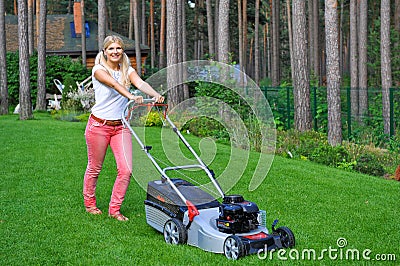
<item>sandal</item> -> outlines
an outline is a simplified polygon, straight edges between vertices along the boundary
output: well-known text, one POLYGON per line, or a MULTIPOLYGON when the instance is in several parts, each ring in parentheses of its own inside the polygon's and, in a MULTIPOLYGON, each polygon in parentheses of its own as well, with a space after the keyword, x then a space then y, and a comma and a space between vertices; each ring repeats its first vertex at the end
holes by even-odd
POLYGON ((112 218, 113 218, 119 221, 126 221, 130 220, 119 212, 118 212, 114 214, 109 214, 109 217, 112 218))
POLYGON ((87 212, 94 215, 98 215, 102 214, 102 211, 95 206, 90 206, 92 207, 86 207, 86 212, 87 212))

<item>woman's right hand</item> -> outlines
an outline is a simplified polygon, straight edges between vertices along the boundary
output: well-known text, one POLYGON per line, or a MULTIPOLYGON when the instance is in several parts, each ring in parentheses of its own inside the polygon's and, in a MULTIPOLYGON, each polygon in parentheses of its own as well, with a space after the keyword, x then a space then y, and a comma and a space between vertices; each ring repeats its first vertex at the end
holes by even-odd
POLYGON ((164 97, 159 94, 152 99, 154 99, 156 103, 163 103, 165 99, 164 98, 164 97))
POLYGON ((138 96, 132 95, 130 98, 130 100, 134 100, 135 102, 139 104, 142 103, 143 103, 143 97, 142 96, 138 96))

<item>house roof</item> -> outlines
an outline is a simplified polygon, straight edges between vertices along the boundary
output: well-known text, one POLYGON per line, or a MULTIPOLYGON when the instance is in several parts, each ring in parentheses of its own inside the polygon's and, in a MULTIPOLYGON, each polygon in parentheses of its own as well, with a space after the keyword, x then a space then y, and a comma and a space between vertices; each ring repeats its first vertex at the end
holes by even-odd
MULTIPOLYGON (((46 32, 46 53, 49 55, 67 55, 73 57, 81 56, 82 47, 81 38, 73 37, 73 31, 71 24, 74 20, 74 15, 47 15, 46 32)), ((13 15, 5 15, 6 35, 6 49, 10 52, 14 52, 18 50, 18 17, 13 15)), ((86 50, 87 56, 94 56, 99 52, 98 43, 98 25, 92 21, 87 21, 87 25, 89 26, 89 33, 86 38, 86 50)), ((125 44, 125 52, 129 55, 135 55, 135 42, 115 32, 109 31, 108 30, 107 35, 117 35, 121 37, 125 44)), ((145 45, 140 44, 142 56, 147 56, 149 52, 149 47, 145 45)))

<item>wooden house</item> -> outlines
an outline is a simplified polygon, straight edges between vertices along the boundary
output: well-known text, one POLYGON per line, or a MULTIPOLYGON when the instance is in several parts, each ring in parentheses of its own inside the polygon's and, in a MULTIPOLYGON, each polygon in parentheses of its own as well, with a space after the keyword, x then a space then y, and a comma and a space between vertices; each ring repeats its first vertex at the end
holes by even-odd
MULTIPOLYGON (((81 25, 80 16, 75 16, 71 14, 65 15, 47 15, 46 32, 46 54, 51 55, 68 56, 72 58, 78 58, 82 56, 82 42, 80 33, 76 33, 75 25, 81 25)), ((88 68, 93 67, 95 58, 99 51, 98 42, 98 27, 96 23, 92 21, 86 21, 85 25, 86 43, 86 64, 88 68)), ((8 53, 18 51, 18 17, 13 15, 5 15, 6 33, 6 45, 8 53)), ((136 69, 136 65, 135 42, 117 33, 108 30, 107 35, 117 35, 121 37, 125 44, 125 53, 127 54, 131 61, 132 66, 136 69)), ((141 60, 143 65, 149 53, 149 47, 141 44, 141 60)), ((35 49, 37 47, 36 38, 35 38, 35 49)), ((36 29, 35 31, 35 36, 36 37, 36 29)))

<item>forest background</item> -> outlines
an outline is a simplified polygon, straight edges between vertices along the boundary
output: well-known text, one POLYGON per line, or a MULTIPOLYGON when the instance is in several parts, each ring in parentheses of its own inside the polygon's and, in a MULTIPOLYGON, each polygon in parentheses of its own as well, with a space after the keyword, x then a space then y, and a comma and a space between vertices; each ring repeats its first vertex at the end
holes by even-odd
MULTIPOLYGON (((322 89, 323 107, 313 109, 326 119, 322 132, 327 134, 329 144, 334 147, 343 143, 343 98, 343 89, 347 87, 346 110, 352 121, 366 128, 379 129, 379 144, 389 143, 392 150, 398 147, 395 128, 398 124, 400 67, 399 47, 400 17, 400 0, 367 1, 345 0, 341 1, 329 0, 292 1, 272 0, 266 1, 256 0, 184 1, 180 0, 144 1, 137 0, 125 1, 89 1, 32 1, 17 0, 3 2, 4 14, 17 14, 22 18, 19 27, 23 27, 26 21, 25 30, 19 30, 20 41, 27 39, 25 52, 20 49, 19 64, 19 101, 21 108, 20 119, 32 118, 30 92, 29 58, 34 52, 33 38, 37 37, 38 69, 36 110, 44 109, 46 103, 43 98, 47 83, 40 73, 43 55, 41 42, 45 40, 40 33, 42 24, 38 23, 37 32, 29 30, 30 14, 42 18, 49 14, 72 14, 74 2, 84 3, 84 19, 96 21, 99 26, 99 42, 105 35, 106 29, 112 30, 150 47, 151 53, 145 65, 138 68, 145 67, 147 76, 164 67, 190 60, 215 60, 237 66, 263 88, 289 88, 293 104, 293 128, 303 133, 313 129, 312 105, 311 93, 313 88, 322 89), (370 123, 370 117, 378 118, 379 122, 370 123)), ((201 91, 208 94, 210 90, 200 84, 201 90, 186 86, 171 90, 168 96, 170 104, 174 105, 201 91)), ((4 71, 1 71, 2 113, 8 112, 5 107, 4 71)), ((285 94, 278 92, 278 98, 285 94)), ((360 139, 366 136, 358 135, 360 139)))

